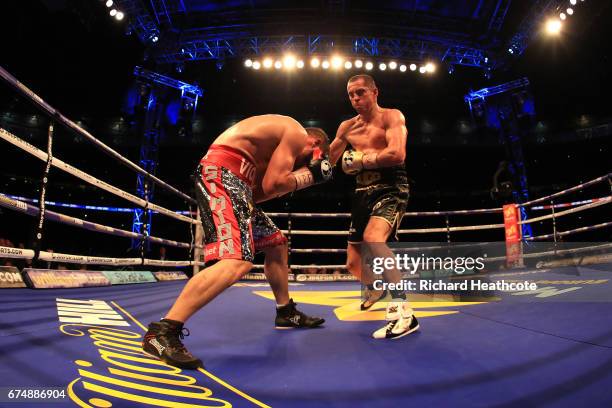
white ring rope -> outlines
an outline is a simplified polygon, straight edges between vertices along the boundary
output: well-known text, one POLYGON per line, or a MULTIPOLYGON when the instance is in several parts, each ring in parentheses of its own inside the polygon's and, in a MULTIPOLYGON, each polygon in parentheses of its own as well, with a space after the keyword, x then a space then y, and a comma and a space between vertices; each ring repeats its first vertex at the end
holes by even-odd
POLYGON ((608 174, 597 178, 585 183, 580 184, 565 190, 560 191, 551 195, 520 204, 518 205, 523 207, 527 206, 554 198, 567 194, 606 180, 610 179, 612 173, 608 173, 608 174))
MULTIPOLYGON (((123 258, 99 257, 58 253, 54 252, 40 251, 39 260, 60 263, 71 263, 93 265, 132 266, 130 265, 144 265, 166 267, 180 267, 196 265, 200 266, 204 266, 204 262, 180 261, 167 261, 148 259, 135 258, 123 258)), ((34 250, 0 246, 0 256, 4 258, 27 259, 33 259, 34 255, 34 250)))
POLYGON ((434 233, 448 232, 467 231, 483 230, 492 229, 500 229, 504 228, 504 224, 484 224, 486 225, 464 226, 454 227, 450 227, 422 229, 409 229, 397 230, 398 234, 411 234, 434 233))
MULTIPOLYGON (((307 235, 314 236, 312 235, 321 236, 345 236, 349 234, 349 232, 345 230, 344 231, 336 230, 323 231, 309 230, 293 230, 292 228, 290 236, 297 235, 304 235, 309 236, 307 235)), ((288 234, 288 230, 280 230, 284 234, 288 234)))
MULTIPOLYGON (((612 243, 606 243, 606 244, 584 247, 579 248, 563 249, 534 253, 523 254, 523 258, 536 258, 541 256, 570 254, 573 253, 612 248, 612 243)), ((290 269, 300 270, 313 268, 318 269, 346 269, 346 265, 314 265, 291 265, 290 269)), ((489 257, 484 259, 483 262, 487 263, 503 261, 507 259, 504 255, 500 257, 489 257)), ((264 268, 264 264, 255 264, 252 268, 263 269, 264 268)))
POLYGON ((193 198, 175 188, 149 173, 108 146, 96 138, 88 132, 66 117, 47 103, 40 97, 19 81, 0 65, 0 76, 50 115, 59 122, 70 128, 87 139, 108 154, 133 170, 143 175, 152 181, 169 191, 171 191, 190 203, 195 204, 196 202, 193 198))
POLYGON ((610 226, 612 226, 612 222, 606 222, 604 223, 597 224, 590 226, 582 227, 570 230, 559 232, 555 234, 549 234, 531 237, 526 238, 527 241, 539 240, 556 237, 561 237, 577 233, 603 228, 610 226))
MULTIPOLYGON (((56 157, 52 157, 52 165, 90 184, 133 203, 141 207, 147 206, 147 201, 122 190, 90 175, 62 161, 56 157)), ((27 152, 43 161, 47 161, 47 154, 29 143, 12 134, 4 129, 0 128, 0 138, 27 152)), ((198 221, 182 215, 152 203, 148 203, 148 208, 175 219, 193 224, 198 224, 198 221)))
MULTIPOLYGON (((175 241, 152 236, 145 237, 141 234, 84 220, 48 210, 45 213, 45 218, 52 221, 75 226, 92 231, 104 233, 115 236, 125 237, 135 239, 146 239, 159 244, 183 248, 191 248, 191 243, 175 241)), ((22 212, 31 216, 37 216, 39 211, 37 207, 33 206, 21 201, 12 199, 1 193, 0 194, 0 206, 22 212)))
MULTIPOLYGON (((292 249, 289 251, 293 254, 294 253, 346 253, 346 249, 319 248, 314 248, 312 249, 292 249)), ((405 252, 424 251, 428 250, 443 249, 446 247, 450 246, 450 243, 444 242, 439 245, 435 246, 419 247, 411 247, 401 248, 405 252)), ((452 244, 453 249, 465 247, 473 247, 474 245, 472 242, 467 244, 452 244)))
MULTIPOLYGON (((289 269, 296 269, 300 270, 313 268, 318 269, 346 269, 346 265, 291 265, 289 269)), ((261 264, 254 264, 252 269, 263 269, 265 265, 261 264)))
POLYGON ((520 221, 519 224, 527 224, 543 220, 555 218, 559 218, 559 217, 594 208, 607 204, 612 203, 612 195, 607 197, 602 199, 602 200, 591 203, 556 213, 525 220, 526 221, 520 221))
POLYGON ((315 248, 311 249, 291 249, 290 252, 291 254, 308 253, 306 254, 319 253, 346 253, 347 251, 346 249, 342 249, 322 248, 315 248))
MULTIPOLYGON (((500 229, 504 228, 504 224, 489 224, 487 225, 465 226, 442 228, 414 229, 402 229, 397 231, 398 234, 417 234, 436 233, 464 231, 469 231, 493 229, 500 229)), ((315 235, 322 236, 338 236, 349 235, 349 232, 344 230, 328 230, 324 231, 308 230, 295 230, 291 229, 291 235, 300 235, 311 236, 315 235)), ((288 230, 282 230, 283 234, 288 234, 288 230)))
MULTIPOLYGON (((493 208, 491 209, 459 210, 447 211, 425 212, 405 212, 404 217, 430 216, 453 215, 465 215, 489 213, 502 213, 503 209, 501 208, 493 208)), ((351 213, 287 213, 271 212, 266 214, 271 217, 288 218, 289 216, 293 218, 351 218, 351 213)))
MULTIPOLYGON (((442 211, 436 212, 406 212, 403 217, 435 216, 452 215, 467 215, 491 213, 502 213, 504 209, 500 208, 485 209, 465 210, 442 211)), ((351 213, 293 213, 265 212, 269 217, 286 218, 290 217, 295 219, 300 218, 351 218, 351 213)), ((549 205, 543 206, 536 206, 529 209, 530 210, 545 210, 553 208, 551 207, 557 208, 570 207, 599 201, 606 198, 595 198, 576 202, 556 204, 553 206, 549 205)))
POLYGON ((586 200, 578 201, 567 203, 555 204, 553 205, 539 206, 532 207, 529 209, 533 211, 538 210, 546 210, 560 208, 575 207, 580 205, 592 203, 600 201, 605 199, 605 197, 601 198, 595 198, 586 200))

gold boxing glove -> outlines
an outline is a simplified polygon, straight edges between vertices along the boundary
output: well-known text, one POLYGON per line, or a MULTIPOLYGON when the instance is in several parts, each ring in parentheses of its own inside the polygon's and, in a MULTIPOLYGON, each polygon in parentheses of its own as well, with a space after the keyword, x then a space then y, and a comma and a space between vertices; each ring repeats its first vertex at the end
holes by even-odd
POLYGON ((377 160, 378 153, 368 154, 364 154, 363 152, 352 150, 348 150, 343 153, 342 160, 342 169, 344 173, 351 175, 356 175, 364 169, 370 169, 378 167, 377 160))

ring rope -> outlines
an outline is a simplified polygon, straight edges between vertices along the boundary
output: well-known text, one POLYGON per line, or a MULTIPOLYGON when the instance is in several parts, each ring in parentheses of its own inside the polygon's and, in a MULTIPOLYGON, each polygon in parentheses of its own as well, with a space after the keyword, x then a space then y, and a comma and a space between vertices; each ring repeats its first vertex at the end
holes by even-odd
MULTIPOLYGON (((612 247, 612 243, 605 243, 607 244, 586 247, 578 248, 555 250, 557 251, 549 251, 534 253, 523 254, 523 258, 536 258, 545 255, 560 255, 579 252, 603 249, 606 249, 612 247)), ((313 268, 328 269, 346 269, 346 265, 312 265, 292 265, 291 269, 301 270, 313 268)), ((485 258, 483 262, 488 263, 501 261, 505 261, 507 259, 504 255, 500 257, 495 257, 485 258)), ((264 268, 264 264, 257 264, 252 266, 255 268, 260 269, 264 268)))
MULTIPOLYGON (((299 230, 295 230, 291 229, 291 235, 308 235, 331 236, 339 236, 348 235, 349 233, 348 231, 332 230, 327 231, 323 231, 299 230)), ((288 234, 289 230, 282 230, 280 231, 284 234, 288 234)))
POLYGON ((554 218, 558 218, 562 216, 567 215, 597 207, 607 204, 612 202, 612 196, 609 196, 599 201, 577 207, 567 210, 552 214, 550 214, 518 222, 520 225, 527 224, 543 220, 554 218))
POLYGON ((533 258, 537 257, 541 255, 560 255, 573 253, 585 251, 605 249, 612 247, 612 243, 605 243, 605 244, 586 247, 565 249, 561 249, 552 251, 548 251, 539 253, 529 253, 521 255, 525 258, 533 258))
MULTIPOLYGON (((62 170, 86 182, 91 185, 98 187, 108 192, 142 207, 146 206, 146 201, 107 183, 92 176, 62 161, 56 157, 53 157, 51 162, 53 166, 62 170)), ((43 161, 47 161, 47 154, 29 143, 21 139, 0 127, 0 137, 15 146, 20 148, 43 161)), ((191 218, 181 215, 155 204, 150 203, 149 208, 154 209, 160 213, 178 220, 194 224, 198 222, 191 218)))
POLYGON ((119 153, 96 138, 88 132, 66 117, 47 103, 39 96, 19 81, 0 65, 0 75, 3 79, 44 110, 56 120, 70 128, 74 131, 83 136, 103 151, 133 170, 141 174, 167 190, 172 192, 178 195, 188 202, 195 204, 196 202, 193 198, 149 173, 119 153))
MULTIPOLYGON (((166 267, 185 267, 195 264, 199 266, 204 266, 204 262, 180 261, 166 261, 150 259, 145 259, 143 263, 142 258, 123 258, 101 257, 79 255, 59 253, 54 252, 40 251, 39 260, 43 261, 72 263, 94 265, 106 265, 123 266, 144 265, 166 267)), ((30 249, 25 249, 0 246, 0 254, 3 258, 30 259, 34 258, 34 250, 30 249)))
POLYGON ((437 228, 421 229, 403 229, 397 230, 398 234, 409 234, 432 233, 446 232, 448 231, 452 232, 463 231, 488 230, 486 229, 500 229, 504 228, 504 224, 483 224, 485 225, 466 226, 437 228))
MULTIPOLYGON (((109 211, 130 213, 134 211, 134 208, 126 207, 109 207, 88 205, 64 203, 55 201, 46 201, 45 205, 98 211, 109 211)), ((572 207, 604 200, 605 197, 601 198, 595 198, 579 201, 542 206, 535 206, 528 209, 534 211, 541 210, 549 210, 555 208, 563 208, 572 207)), ((350 213, 345 213, 331 214, 333 217, 327 217, 328 213, 314 213, 309 215, 316 219, 319 214, 321 218, 350 218, 350 213)), ((31 203, 38 203, 39 200, 25 197, 6 194, 8 197, 31 203)), ((288 216, 288 213, 274 213, 266 212, 267 216, 274 217, 288 216)), ((184 215, 196 213, 193 211, 174 211, 175 213, 184 215)), ((291 213, 291 217, 294 219, 295 213, 291 213)), ((297 213, 301 215, 306 213, 297 213)), ((300 218, 307 218, 305 217, 297 217, 300 218)), ((157 213, 155 210, 153 213, 157 213)))
MULTIPOLYGON (((489 213, 502 213, 503 209, 501 208, 493 208, 491 209, 459 210, 447 211, 425 212, 405 212, 404 217, 430 216, 451 215, 465 215, 489 213)), ((287 218, 289 215, 293 218, 351 218, 351 213, 289 213, 271 212, 266 214, 271 217, 287 218)))
POLYGON ((305 249, 294 249, 292 248, 290 252, 293 254, 304 253, 310 254, 313 253, 345 253, 348 251, 345 249, 321 248, 305 249))
POLYGON ((549 234, 531 237, 526 238, 527 241, 539 240, 556 237, 561 237, 569 235, 576 233, 587 231, 608 227, 608 226, 612 226, 612 222, 606 222, 604 223, 597 224, 590 226, 582 227, 575 229, 559 232, 555 234, 549 234))
MULTIPOLYGON (((143 235, 134 232, 99 224, 63 214, 54 212, 47 209, 45 216, 47 220, 75 226, 92 231, 105 233, 111 235, 136 239, 141 239, 143 235)), ((21 201, 12 199, 4 194, 0 193, 0 206, 18 211, 32 216, 36 216, 38 212, 38 208, 21 201)), ((153 242, 165 245, 183 248, 190 248, 192 244, 151 236, 146 238, 153 242)))
POLYGON ((551 205, 530 207, 532 208, 529 209, 533 211, 538 210, 549 210, 559 208, 575 207, 576 206, 597 202, 606 199, 606 196, 601 198, 595 198, 586 200, 578 201, 567 203, 563 203, 551 205))
MULTIPOLYGON (((491 213, 503 213, 503 208, 492 208, 490 209, 461 210, 428 212, 405 212, 404 217, 432 216, 453 215, 467 215, 491 213)), ((293 218, 351 218, 351 213, 295 213, 265 212, 270 217, 287 218, 289 215, 293 218)), ((553 206, 556 208, 575 206, 598 201, 605 198, 595 198, 587 200, 575 202, 556 204, 553 206)), ((551 209, 550 204, 545 206, 538 206, 530 208, 530 210, 542 210, 551 209)))
MULTIPOLYGON (((346 269, 346 265, 344 264, 342 265, 291 265, 290 269, 296 269, 300 270, 314 268, 319 269, 346 269)), ((255 264, 254 263, 253 268, 259 269, 263 269, 265 265, 261 264, 255 264)))
MULTIPOLYGON (((294 253, 346 253, 346 249, 320 248, 313 248, 311 249, 292 249, 291 252, 294 253)), ((415 247, 402 248, 402 250, 407 252, 431 250, 442 249, 446 247, 439 245, 437 246, 415 247)), ((465 247, 472 247, 475 245, 472 243, 465 244, 456 244, 452 245, 453 249, 465 247)), ((445 241, 444 245, 449 245, 445 241)))
POLYGON ((592 180, 585 183, 580 184, 565 190, 560 191, 551 195, 547 196, 520 204, 518 205, 523 207, 527 206, 544 201, 570 193, 603 181, 609 179, 612 175, 612 173, 608 173, 608 174, 597 178, 592 180))
MULTIPOLYGON (((396 231, 399 234, 416 234, 435 233, 451 231, 451 232, 464 231, 470 231, 492 229, 500 229, 504 228, 504 224, 484 224, 486 225, 464 226, 445 228, 414 229, 404 229, 396 231)), ((348 235, 349 231, 331 230, 326 231, 306 230, 291 230, 291 235, 301 235, 310 236, 314 235, 325 236, 341 236, 348 235)), ((281 230, 284 234, 288 234, 288 230, 281 230)))
MULTIPOLYGON (((606 244, 594 246, 587 247, 566 249, 564 251, 563 249, 551 251, 532 253, 525 253, 521 255, 524 258, 536 258, 543 255, 560 255, 579 252, 586 251, 604 249, 612 247, 612 243, 606 243, 606 244)), ((489 262, 506 261, 508 257, 504 256, 499 257, 489 257, 483 260, 485 263, 489 262)))

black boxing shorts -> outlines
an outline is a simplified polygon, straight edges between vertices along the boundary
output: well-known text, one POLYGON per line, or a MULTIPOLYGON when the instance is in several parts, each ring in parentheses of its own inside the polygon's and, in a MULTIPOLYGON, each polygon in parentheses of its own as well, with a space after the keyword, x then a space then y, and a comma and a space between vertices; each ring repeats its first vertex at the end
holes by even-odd
POLYGON ((356 176, 357 182, 352 202, 351 219, 348 242, 352 244, 362 243, 364 232, 371 217, 380 218, 387 222, 391 227, 390 237, 397 240, 397 231, 407 207, 409 196, 409 186, 405 170, 402 165, 398 167, 363 171, 356 176))
POLYGON ((256 166, 239 151, 230 147, 221 145, 212 145, 205 156, 201 160, 197 169, 196 194, 204 232, 204 257, 206 263, 222 259, 238 259, 252 262, 256 251, 285 243, 286 239, 276 225, 253 203, 252 194, 256 172, 256 166))

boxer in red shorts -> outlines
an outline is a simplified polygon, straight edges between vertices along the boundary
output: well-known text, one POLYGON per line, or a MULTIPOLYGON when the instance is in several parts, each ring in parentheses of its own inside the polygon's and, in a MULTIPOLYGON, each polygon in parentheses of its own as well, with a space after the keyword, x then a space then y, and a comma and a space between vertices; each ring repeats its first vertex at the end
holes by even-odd
POLYGON ((245 119, 223 132, 212 144, 198 166, 196 191, 205 237, 205 260, 207 267, 190 279, 164 319, 150 324, 143 340, 143 351, 171 365, 183 368, 196 368, 202 366, 202 362, 188 351, 182 343, 184 323, 196 312, 251 270, 256 250, 265 253, 264 272, 274 294, 277 305, 276 328, 310 328, 319 326, 325 321, 321 318, 308 316, 297 310, 288 292, 287 241, 281 232, 256 204, 329 180, 333 171, 325 155, 328 151, 328 137, 320 128, 304 128, 292 118, 279 115, 262 115, 245 119))

